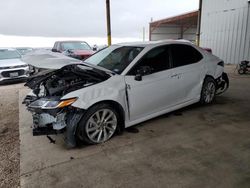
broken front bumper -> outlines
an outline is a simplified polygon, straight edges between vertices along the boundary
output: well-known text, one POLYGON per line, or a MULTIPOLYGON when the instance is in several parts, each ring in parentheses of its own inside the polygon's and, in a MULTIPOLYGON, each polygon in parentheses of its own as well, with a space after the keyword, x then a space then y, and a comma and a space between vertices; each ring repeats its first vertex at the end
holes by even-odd
POLYGON ((49 135, 56 134, 64 132, 64 128, 67 126, 66 121, 66 113, 56 113, 54 117, 50 114, 45 112, 46 113, 34 113, 32 114, 33 118, 33 136, 44 135, 49 135))
POLYGON ((45 98, 35 99, 36 97, 27 96, 24 100, 24 102, 27 106, 28 111, 32 112, 33 122, 33 136, 47 135, 52 135, 57 134, 64 133, 66 143, 68 147, 73 147, 76 145, 75 134, 77 126, 83 114, 83 110, 71 106, 67 103, 68 106, 64 107, 57 106, 64 104, 73 99, 69 99, 62 101, 58 100, 54 98, 45 98))
POLYGON ((227 73, 223 72, 221 76, 220 77, 216 79, 217 86, 216 90, 217 88, 216 93, 218 95, 224 93, 229 87, 229 79, 227 73))

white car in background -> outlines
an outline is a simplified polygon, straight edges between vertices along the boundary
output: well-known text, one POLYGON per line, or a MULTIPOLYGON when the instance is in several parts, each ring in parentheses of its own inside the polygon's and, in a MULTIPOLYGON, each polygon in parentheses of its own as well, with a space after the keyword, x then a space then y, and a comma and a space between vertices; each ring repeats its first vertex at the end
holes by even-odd
POLYGON ((4 83, 16 80, 22 80, 27 79, 27 78, 29 75, 29 67, 27 63, 25 63, 21 60, 21 56, 19 52, 15 49, 9 48, 0 48, 0 83, 4 83))
MULTIPOLYGON (((228 88, 229 82, 227 75, 224 71, 224 62, 210 53, 188 42, 169 40, 171 41, 160 41, 140 43, 130 43, 113 45, 98 52, 83 62, 73 62, 65 66, 66 61, 61 58, 54 58, 54 70, 49 70, 38 74, 32 77, 27 81, 26 85, 32 89, 32 93, 27 96, 24 101, 28 105, 28 110, 32 112, 34 125, 33 132, 34 135, 44 135, 53 134, 64 132, 66 136, 66 141, 69 146, 75 146, 77 140, 81 140, 90 144, 96 144, 104 142, 108 140, 117 132, 121 132, 123 129, 171 111, 179 109, 197 102, 204 104, 208 104, 212 102, 217 94, 223 92, 228 88), (60 67, 59 61, 64 62, 60 67)), ((39 59, 40 64, 46 55, 41 55, 38 57, 30 57, 29 62, 39 59)), ((43 60, 46 66, 46 60, 52 67, 53 57, 50 55, 43 60)))

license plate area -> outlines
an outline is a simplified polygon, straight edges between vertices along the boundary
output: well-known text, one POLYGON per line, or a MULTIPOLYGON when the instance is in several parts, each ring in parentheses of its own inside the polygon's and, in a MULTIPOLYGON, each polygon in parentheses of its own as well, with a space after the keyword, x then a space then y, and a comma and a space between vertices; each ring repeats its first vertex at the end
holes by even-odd
POLYGON ((17 72, 10 72, 9 75, 9 77, 14 78, 14 77, 18 77, 19 75, 19 73, 17 72))

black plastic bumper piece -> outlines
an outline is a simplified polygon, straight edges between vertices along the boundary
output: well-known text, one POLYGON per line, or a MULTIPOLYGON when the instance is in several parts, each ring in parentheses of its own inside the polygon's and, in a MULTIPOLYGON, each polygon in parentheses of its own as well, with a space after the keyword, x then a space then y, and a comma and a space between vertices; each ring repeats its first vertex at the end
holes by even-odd
POLYGON ((229 80, 228 75, 224 72, 223 72, 221 77, 220 77, 216 80, 217 82, 217 92, 216 94, 218 95, 224 93, 229 87, 229 80))
POLYGON ((222 80, 224 80, 226 84, 226 89, 228 89, 229 85, 229 79, 227 73, 223 72, 222 75, 222 80))
POLYGON ((33 128, 33 136, 37 136, 48 135, 55 135, 63 132, 63 130, 55 130, 51 127, 52 128, 48 127, 36 127, 38 128, 33 128))

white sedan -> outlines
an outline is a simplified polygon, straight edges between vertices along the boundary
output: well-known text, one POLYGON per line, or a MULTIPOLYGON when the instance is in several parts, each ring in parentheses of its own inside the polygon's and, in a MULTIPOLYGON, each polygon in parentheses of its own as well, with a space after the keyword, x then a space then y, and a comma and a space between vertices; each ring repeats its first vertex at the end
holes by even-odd
MULTIPOLYGON (((171 41, 160 41, 141 43, 130 43, 113 45, 98 52, 83 62, 72 62, 67 65, 62 67, 55 63, 54 65, 56 70, 49 70, 39 73, 28 80, 26 85, 34 91, 25 98, 28 110, 32 112, 34 122, 33 135, 44 135, 55 134, 64 132, 68 146, 75 146, 77 139, 92 144, 102 143, 110 139, 116 132, 120 133, 126 128, 155 117, 184 107, 199 102, 203 104, 208 104, 212 102, 217 94, 225 91, 228 87, 229 83, 227 75, 224 71, 224 63, 221 59, 202 49, 188 42, 169 40, 171 41)), ((62 58, 55 58, 55 62, 63 61, 64 65, 68 58, 62 60, 62 58)), ((30 62, 34 59, 39 59, 40 63, 43 56, 40 58, 31 57, 30 62)), ((53 56, 48 56, 49 62, 52 62, 53 56)))

